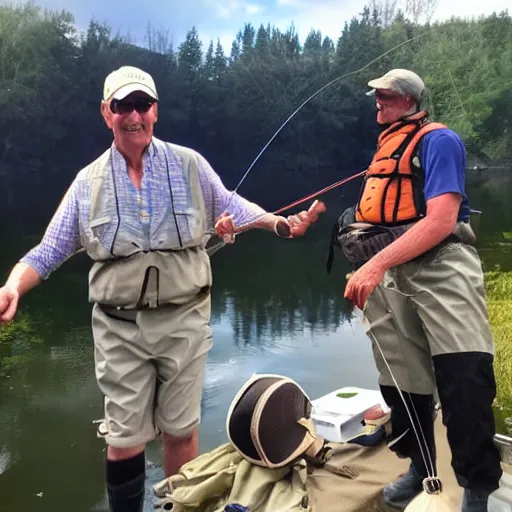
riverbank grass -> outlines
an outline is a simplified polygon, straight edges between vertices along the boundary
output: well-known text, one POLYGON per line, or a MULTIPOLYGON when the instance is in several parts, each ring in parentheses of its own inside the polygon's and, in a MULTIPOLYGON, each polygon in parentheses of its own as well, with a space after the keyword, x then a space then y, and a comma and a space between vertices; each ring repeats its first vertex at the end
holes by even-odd
POLYGON ((485 279, 489 317, 496 347, 495 372, 497 387, 496 405, 510 416, 512 411, 512 272, 501 272, 497 270, 485 273, 485 279))

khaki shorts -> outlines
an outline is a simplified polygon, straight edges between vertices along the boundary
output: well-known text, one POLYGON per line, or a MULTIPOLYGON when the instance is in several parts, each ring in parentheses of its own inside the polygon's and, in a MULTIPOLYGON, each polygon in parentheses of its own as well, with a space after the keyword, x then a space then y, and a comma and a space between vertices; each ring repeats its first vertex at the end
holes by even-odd
POLYGON ((212 345, 210 322, 210 294, 200 296, 191 303, 181 306, 167 306, 152 310, 124 311, 94 305, 92 315, 92 325, 95 348, 95 367, 98 384, 104 396, 106 442, 114 447, 125 448, 152 441, 161 432, 178 437, 188 437, 199 424, 205 371, 208 353, 212 345))
POLYGON ((452 243, 437 248, 418 258, 387 271, 382 282, 369 297, 363 312, 367 323, 381 385, 394 386, 394 382, 376 343, 380 346, 400 389, 407 392, 423 394, 435 393, 435 381, 432 357, 443 354, 476 351, 494 354, 494 346, 488 318, 485 299, 484 278, 478 253, 474 247, 457 243, 452 243))

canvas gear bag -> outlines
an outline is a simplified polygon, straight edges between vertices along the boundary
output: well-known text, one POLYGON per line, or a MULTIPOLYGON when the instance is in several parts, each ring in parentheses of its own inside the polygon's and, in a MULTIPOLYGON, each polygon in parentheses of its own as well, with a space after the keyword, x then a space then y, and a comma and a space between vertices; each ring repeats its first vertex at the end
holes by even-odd
POLYGON ((175 512, 223 512, 228 504, 241 504, 252 512, 312 512, 306 487, 307 473, 307 464, 303 461, 294 465, 271 469, 253 464, 246 460, 230 443, 226 443, 184 465, 179 474, 162 481, 153 488, 158 501, 156 505, 162 510, 171 510, 175 512))

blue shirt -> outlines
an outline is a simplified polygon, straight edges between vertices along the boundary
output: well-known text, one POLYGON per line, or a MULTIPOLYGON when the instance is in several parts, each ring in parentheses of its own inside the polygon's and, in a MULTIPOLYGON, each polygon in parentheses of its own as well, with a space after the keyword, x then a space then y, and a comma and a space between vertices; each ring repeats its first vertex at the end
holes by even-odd
POLYGON ((458 193, 463 197, 458 216, 458 221, 465 221, 469 219, 470 213, 469 201, 465 191, 466 177, 466 150, 461 138, 452 130, 447 128, 431 131, 423 137, 419 157, 425 172, 424 194, 426 201, 434 197, 447 193, 458 193))

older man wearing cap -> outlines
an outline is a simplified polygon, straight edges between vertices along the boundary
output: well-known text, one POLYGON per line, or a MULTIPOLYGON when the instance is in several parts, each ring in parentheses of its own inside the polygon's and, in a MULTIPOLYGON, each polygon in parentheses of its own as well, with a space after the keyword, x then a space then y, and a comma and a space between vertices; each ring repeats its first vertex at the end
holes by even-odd
POLYGON ((489 325, 484 294, 484 279, 480 260, 474 246, 475 238, 469 223, 470 209, 465 190, 466 157, 464 144, 456 133, 445 126, 431 121, 427 111, 420 109, 425 87, 421 77, 409 70, 395 69, 368 83, 376 99, 377 121, 384 128, 378 139, 377 151, 367 171, 361 193, 350 222, 340 232, 340 246, 357 269, 348 281, 344 295, 363 311, 369 326, 383 396, 392 409, 393 448, 399 455, 411 458, 411 465, 407 474, 384 489, 384 499, 390 505, 401 509, 422 490, 422 480, 427 474, 428 454, 421 452, 406 409, 378 347, 382 350, 413 417, 418 419, 417 431, 425 435, 430 453, 435 462, 435 450, 433 430, 434 394, 437 388, 452 454, 452 465, 460 485, 465 488, 462 511, 486 511, 489 494, 496 489, 501 475, 500 456, 493 442, 495 430, 492 407, 495 391, 493 364, 494 347, 489 325))
POLYGON ((80 250, 85 250, 93 262, 89 277, 89 301, 93 303, 92 326, 95 349, 95 369, 99 386, 105 397, 105 418, 99 430, 108 445, 106 467, 107 489, 111 510, 118 512, 142 511, 145 471, 144 445, 163 433, 164 468, 166 476, 174 475, 183 464, 197 456, 198 429, 206 359, 211 346, 210 313, 211 267, 205 245, 219 218, 219 233, 232 232, 232 223, 274 231, 277 221, 288 227, 291 238, 303 234, 311 221, 307 211, 290 220, 274 216, 236 194, 229 193, 204 157, 194 150, 162 141, 152 135, 158 116, 158 95, 152 76, 137 68, 124 66, 110 74, 105 81, 101 113, 114 138, 110 148, 79 172, 64 196, 40 243, 25 255, 13 269, 4 287, 0 288, 0 323, 13 320, 20 297, 44 280, 66 260, 80 250), (224 211, 229 205, 231 216, 225 216, 224 211))

